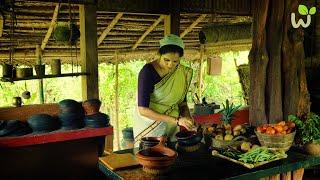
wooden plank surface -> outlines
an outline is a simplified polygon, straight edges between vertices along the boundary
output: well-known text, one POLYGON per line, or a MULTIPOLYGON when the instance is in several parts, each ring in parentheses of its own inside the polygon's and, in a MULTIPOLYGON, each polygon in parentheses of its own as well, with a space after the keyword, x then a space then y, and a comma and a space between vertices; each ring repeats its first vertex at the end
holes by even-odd
POLYGON ((53 116, 57 116, 60 112, 60 110, 58 104, 53 103, 51 104, 40 104, 28 105, 24 105, 20 107, 1 107, 0 110, 0 120, 14 120, 27 121, 28 118, 34 114, 43 113, 45 113, 53 116))
POLYGON ((104 157, 99 158, 100 163, 101 162, 109 168, 109 169, 114 170, 122 169, 127 168, 139 166, 139 164, 134 155, 130 153, 121 154, 117 154, 113 153, 104 157))

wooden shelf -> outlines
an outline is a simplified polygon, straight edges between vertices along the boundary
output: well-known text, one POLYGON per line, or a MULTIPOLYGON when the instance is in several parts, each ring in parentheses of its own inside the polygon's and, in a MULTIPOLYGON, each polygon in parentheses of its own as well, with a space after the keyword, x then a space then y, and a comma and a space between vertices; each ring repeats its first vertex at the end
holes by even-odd
POLYGON ((35 76, 20 78, 13 78, 1 77, 1 81, 5 82, 9 82, 25 80, 32 80, 39 79, 52 78, 65 77, 80 76, 84 75, 88 75, 88 73, 64 73, 66 74, 54 75, 49 75, 39 76, 35 76))

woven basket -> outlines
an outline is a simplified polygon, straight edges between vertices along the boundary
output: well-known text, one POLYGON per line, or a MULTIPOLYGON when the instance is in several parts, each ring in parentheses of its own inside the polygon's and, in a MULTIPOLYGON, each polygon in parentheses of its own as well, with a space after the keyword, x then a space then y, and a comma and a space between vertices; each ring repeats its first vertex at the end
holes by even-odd
POLYGON ((212 138, 212 147, 221 148, 225 148, 229 146, 238 146, 242 144, 242 142, 246 141, 248 139, 243 136, 237 136, 237 137, 230 141, 219 140, 214 138, 212 138))
POLYGON ((256 131, 255 132, 261 145, 264 146, 265 146, 271 149, 278 150, 288 151, 292 145, 294 138, 296 132, 295 131, 289 134, 281 135, 271 135, 263 133, 260 133, 256 131))

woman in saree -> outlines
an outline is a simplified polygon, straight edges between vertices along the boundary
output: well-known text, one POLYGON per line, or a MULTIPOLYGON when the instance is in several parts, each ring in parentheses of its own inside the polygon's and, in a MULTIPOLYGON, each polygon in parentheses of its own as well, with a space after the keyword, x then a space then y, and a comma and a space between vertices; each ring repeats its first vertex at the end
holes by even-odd
POLYGON ((175 135, 179 130, 180 125, 188 130, 195 130, 194 122, 188 108, 186 97, 192 78, 192 69, 180 64, 180 59, 183 55, 185 46, 181 38, 175 35, 171 34, 161 39, 159 51, 160 57, 159 59, 146 64, 140 71, 138 81, 138 105, 133 128, 134 132, 135 142, 139 142, 142 137, 166 136, 171 141, 176 141, 175 135))

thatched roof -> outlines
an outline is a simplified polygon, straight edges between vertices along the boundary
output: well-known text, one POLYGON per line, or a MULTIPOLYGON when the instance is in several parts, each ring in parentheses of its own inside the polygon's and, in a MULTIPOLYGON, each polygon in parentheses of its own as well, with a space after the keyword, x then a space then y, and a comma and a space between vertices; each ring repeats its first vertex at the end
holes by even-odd
MULTIPOLYGON (((72 54, 70 45, 60 44, 54 40, 52 35, 48 37, 47 43, 45 38, 53 18, 55 10, 59 9, 57 16, 57 22, 68 22, 70 18, 69 13, 69 4, 61 4, 60 8, 57 8, 58 3, 15 0, 15 13, 16 21, 13 39, 10 39, 10 29, 12 26, 10 13, 3 11, 4 23, 2 37, 0 34, 0 61, 5 62, 9 62, 9 57, 10 47, 14 48, 14 63, 31 64, 35 64, 35 48, 37 44, 40 45, 44 44, 43 57, 44 61, 59 57, 64 62, 71 62, 71 59, 75 60, 76 48, 73 47, 72 54), (70 58, 71 55, 75 57, 70 58)), ((142 58, 149 59, 153 59, 157 56, 158 42, 164 35, 164 22, 160 19, 162 14, 152 14, 124 13, 101 11, 97 11, 97 38, 99 39, 105 30, 106 37, 102 39, 101 43, 98 47, 99 62, 115 61, 115 54, 118 54, 118 60, 123 61, 142 58), (137 42, 158 19, 158 24, 145 37, 138 45, 137 42), (134 50, 135 44, 137 44, 134 50)), ((200 44, 198 38, 198 34, 201 28, 208 22, 216 22, 228 24, 243 22, 251 22, 250 16, 193 14, 181 14, 180 25, 180 34, 184 34, 183 39, 186 45, 186 50, 185 57, 192 60, 200 57, 198 53, 200 44)), ((79 26, 79 10, 78 5, 71 5, 72 18, 79 26)), ((79 53, 79 42, 77 43, 77 53, 79 53)), ((76 57, 80 60, 80 54, 76 57)))

